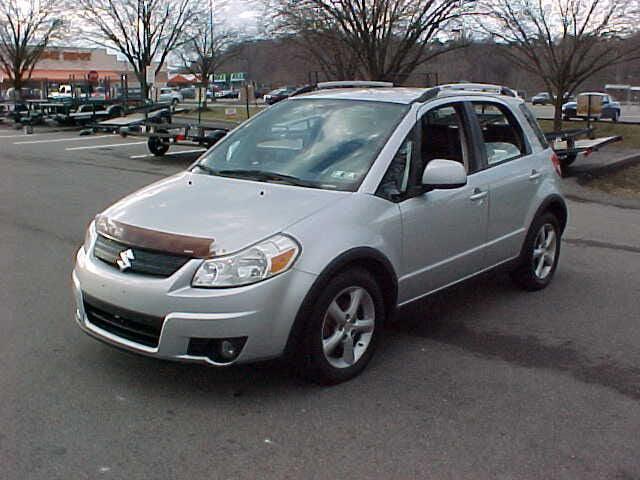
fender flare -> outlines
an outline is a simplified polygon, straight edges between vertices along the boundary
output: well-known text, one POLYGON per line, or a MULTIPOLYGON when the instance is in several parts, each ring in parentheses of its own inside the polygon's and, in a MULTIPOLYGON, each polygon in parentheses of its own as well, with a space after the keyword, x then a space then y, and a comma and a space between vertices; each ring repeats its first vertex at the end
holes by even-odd
POLYGON ((545 211, 550 211, 556 214, 561 225, 561 233, 563 233, 566 227, 568 220, 568 208, 564 199, 560 194, 552 194, 547 196, 539 206, 530 221, 529 228, 535 219, 545 211))
POLYGON ((288 338, 284 353, 287 358, 295 354, 300 340, 304 333, 307 319, 318 297, 332 278, 342 270, 354 266, 359 266, 371 272, 374 277, 379 284, 383 294, 385 306, 385 315, 387 320, 393 317, 397 303, 398 282, 396 272, 388 258, 378 250, 370 247, 355 247, 340 254, 329 263, 318 276, 307 293, 297 313, 288 338))

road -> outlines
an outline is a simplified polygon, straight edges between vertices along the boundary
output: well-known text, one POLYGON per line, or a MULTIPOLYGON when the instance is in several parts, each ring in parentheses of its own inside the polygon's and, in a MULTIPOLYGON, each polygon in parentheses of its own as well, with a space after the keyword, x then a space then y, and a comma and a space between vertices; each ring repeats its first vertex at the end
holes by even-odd
POLYGON ((26 136, 0 128, 0 303, 2 308, 0 344, 0 462, 3 480, 150 479, 350 478, 355 479, 640 479, 640 211, 584 202, 570 202, 571 220, 563 246, 561 263, 554 283, 544 292, 525 293, 515 288, 504 274, 493 273, 460 285, 401 311, 398 323, 388 328, 383 346, 369 368, 358 379, 329 389, 300 383, 278 365, 246 366, 220 370, 157 361, 117 351, 84 335, 74 324, 70 280, 74 254, 93 215, 127 193, 187 166, 198 152, 151 158, 139 139, 110 136, 80 137, 69 132, 26 136))

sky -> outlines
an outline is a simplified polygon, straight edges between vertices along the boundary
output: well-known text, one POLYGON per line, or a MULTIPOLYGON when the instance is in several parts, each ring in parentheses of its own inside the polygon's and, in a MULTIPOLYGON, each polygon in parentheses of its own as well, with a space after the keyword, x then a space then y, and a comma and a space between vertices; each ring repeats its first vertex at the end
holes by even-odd
POLYGON ((233 29, 236 28, 243 30, 247 30, 249 34, 257 29, 258 19, 262 14, 263 7, 259 1, 253 0, 228 0, 219 8, 221 12, 220 16, 224 23, 233 29))

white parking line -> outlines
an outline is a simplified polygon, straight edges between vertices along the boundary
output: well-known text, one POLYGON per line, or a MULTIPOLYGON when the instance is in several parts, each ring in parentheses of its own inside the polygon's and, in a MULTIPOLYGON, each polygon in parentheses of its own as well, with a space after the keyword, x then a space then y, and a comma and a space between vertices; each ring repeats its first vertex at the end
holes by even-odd
MULTIPOLYGON (((78 131, 75 129, 67 129, 65 130, 60 130, 48 132, 39 132, 30 134, 20 133, 16 133, 8 135, 0 135, 0 139, 5 138, 27 138, 40 137, 46 135, 56 135, 62 133, 66 133, 78 131)), ((13 130, 17 132, 21 130, 13 130)))
POLYGON ((144 142, 133 142, 117 144, 97 145, 88 146, 74 147, 69 147, 64 150, 68 151, 84 150, 95 149, 101 149, 117 147, 122 147, 126 146, 146 144, 148 142, 142 141, 144 142))
POLYGON ((0 136, 0 139, 9 138, 24 138, 32 136, 38 134, 29 134, 29 135, 22 133, 23 134, 8 135, 4 135, 0 136))
POLYGON ((62 142, 73 141, 92 140, 110 138, 114 138, 113 136, 107 135, 101 135, 97 136, 87 136, 64 138, 60 139, 38 140, 29 141, 15 142, 12 144, 17 145, 34 144, 47 143, 62 142))
MULTIPOLYGON (((206 149, 202 148, 198 148, 200 149, 184 150, 169 152, 165 153, 165 156, 182 154, 195 153, 206 151, 206 149)), ((128 157, 131 159, 137 159, 150 157, 155 156, 152 154, 144 154, 140 155, 135 155, 128 157)))

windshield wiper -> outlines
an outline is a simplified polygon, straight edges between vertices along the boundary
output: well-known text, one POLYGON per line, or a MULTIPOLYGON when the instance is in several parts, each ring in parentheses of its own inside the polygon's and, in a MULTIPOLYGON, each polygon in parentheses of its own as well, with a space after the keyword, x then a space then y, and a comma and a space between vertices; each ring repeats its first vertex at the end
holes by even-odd
POLYGON ((280 173, 260 170, 236 169, 232 170, 225 170, 215 171, 215 175, 253 179, 260 181, 273 182, 280 182, 287 183, 292 185, 310 187, 317 187, 317 185, 313 182, 306 181, 297 177, 280 173))
POLYGON ((205 164, 196 164, 195 167, 196 167, 207 173, 211 175, 217 175, 217 171, 213 169, 205 164))

